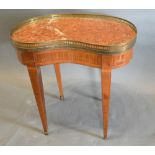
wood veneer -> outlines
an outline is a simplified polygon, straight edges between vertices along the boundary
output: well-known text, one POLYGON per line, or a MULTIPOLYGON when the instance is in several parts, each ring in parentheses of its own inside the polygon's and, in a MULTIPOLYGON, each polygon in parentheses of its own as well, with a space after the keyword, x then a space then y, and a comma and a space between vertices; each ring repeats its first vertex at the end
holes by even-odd
POLYGON ((122 53, 113 55, 105 55, 97 54, 89 52, 84 52, 79 50, 63 49, 58 49, 56 50, 37 52, 26 52, 18 50, 17 49, 17 54, 19 59, 21 63, 28 66, 28 70, 34 93, 39 111, 43 126, 44 130, 44 133, 47 134, 48 132, 46 113, 45 107, 45 103, 44 99, 42 82, 40 70, 40 66, 48 65, 50 64, 54 64, 57 79, 60 97, 60 99, 64 99, 62 84, 60 69, 60 64, 67 63, 73 63, 101 69, 101 77, 102 99, 103 119, 104 129, 103 131, 105 140, 107 138, 108 126, 109 109, 110 105, 110 94, 111 76, 111 72, 113 68, 116 68, 121 67, 129 63, 131 59, 133 54, 133 50, 132 49, 122 53))

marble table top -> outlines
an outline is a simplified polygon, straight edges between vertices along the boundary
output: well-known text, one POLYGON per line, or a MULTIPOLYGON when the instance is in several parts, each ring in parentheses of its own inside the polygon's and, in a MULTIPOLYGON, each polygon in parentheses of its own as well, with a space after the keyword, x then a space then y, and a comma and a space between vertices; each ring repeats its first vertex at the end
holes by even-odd
POLYGON ((129 41, 134 42, 136 37, 136 28, 132 24, 125 20, 113 17, 107 16, 106 15, 104 19, 102 16, 97 16, 94 19, 94 15, 91 19, 91 15, 85 16, 79 15, 66 16, 68 15, 61 16, 57 15, 59 16, 56 18, 51 17, 53 16, 47 16, 39 18, 37 18, 33 20, 29 20, 29 22, 26 22, 14 30, 11 36, 12 41, 23 44, 43 43, 47 43, 51 41, 68 41, 80 42, 95 45, 101 46, 105 46, 122 45, 131 42, 129 41))

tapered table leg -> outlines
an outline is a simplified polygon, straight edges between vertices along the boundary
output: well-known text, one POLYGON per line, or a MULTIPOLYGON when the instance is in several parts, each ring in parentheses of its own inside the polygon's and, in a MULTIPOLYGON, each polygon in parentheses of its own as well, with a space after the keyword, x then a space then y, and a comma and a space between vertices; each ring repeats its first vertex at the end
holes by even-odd
POLYGON ((58 64, 54 64, 55 71, 57 80, 57 82, 59 90, 60 99, 63 100, 64 98, 63 91, 62 82, 60 69, 60 65, 58 64))
POLYGON ((28 67, 29 76, 31 81, 32 86, 36 101, 40 116, 44 130, 44 134, 48 134, 48 128, 46 114, 45 102, 44 95, 43 86, 41 72, 40 67, 28 67))
POLYGON ((106 69, 102 68, 101 73, 102 93, 102 105, 103 117, 103 121, 104 127, 103 125, 104 131, 103 129, 104 139, 106 139, 107 138, 108 128, 109 112, 110 100, 110 93, 111 77, 111 69, 106 69))

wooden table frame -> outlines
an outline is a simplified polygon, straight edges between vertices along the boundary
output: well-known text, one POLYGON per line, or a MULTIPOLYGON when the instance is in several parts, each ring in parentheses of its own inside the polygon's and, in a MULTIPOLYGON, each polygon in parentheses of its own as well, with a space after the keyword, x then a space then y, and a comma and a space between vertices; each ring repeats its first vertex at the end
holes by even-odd
POLYGON ((64 99, 63 90, 60 69, 60 64, 67 63, 72 63, 79 64, 91 67, 99 68, 101 71, 101 79, 102 99, 103 122, 103 129, 104 139, 108 138, 107 137, 108 129, 109 111, 110 103, 110 93, 111 77, 111 73, 112 69, 124 66, 124 65, 128 64, 131 59, 133 54, 133 50, 131 49, 125 52, 120 53, 116 54, 99 54, 87 51, 85 51, 77 49, 61 49, 47 50, 39 52, 30 51, 28 52, 17 48, 17 52, 18 58, 22 64, 26 65, 27 67, 33 90, 37 105, 42 123, 44 131, 44 134, 48 134, 48 125, 47 121, 44 94, 42 78, 40 67, 45 65, 54 64, 57 81, 59 90, 60 99, 64 99))

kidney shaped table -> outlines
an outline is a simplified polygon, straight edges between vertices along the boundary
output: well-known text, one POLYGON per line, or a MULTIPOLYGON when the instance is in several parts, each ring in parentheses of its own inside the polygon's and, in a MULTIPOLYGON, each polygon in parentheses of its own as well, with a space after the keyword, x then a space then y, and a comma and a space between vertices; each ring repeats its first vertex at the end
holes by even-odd
POLYGON ((12 44, 16 49, 19 61, 23 64, 27 66, 33 90, 40 115, 45 134, 48 134, 48 129, 44 96, 43 86, 41 72, 40 67, 45 65, 54 64, 58 84, 60 99, 64 99, 60 70, 60 64, 65 63, 73 63, 101 69, 101 77, 102 99, 102 103, 104 131, 104 138, 107 138, 110 97, 111 73, 112 69, 115 68, 121 67, 129 63, 132 57, 133 53, 133 47, 135 43, 136 39, 137 32, 136 28, 133 24, 126 20, 119 18, 105 15, 85 14, 51 14, 51 15, 36 17, 28 20, 18 25, 12 30, 11 35, 12 44))

